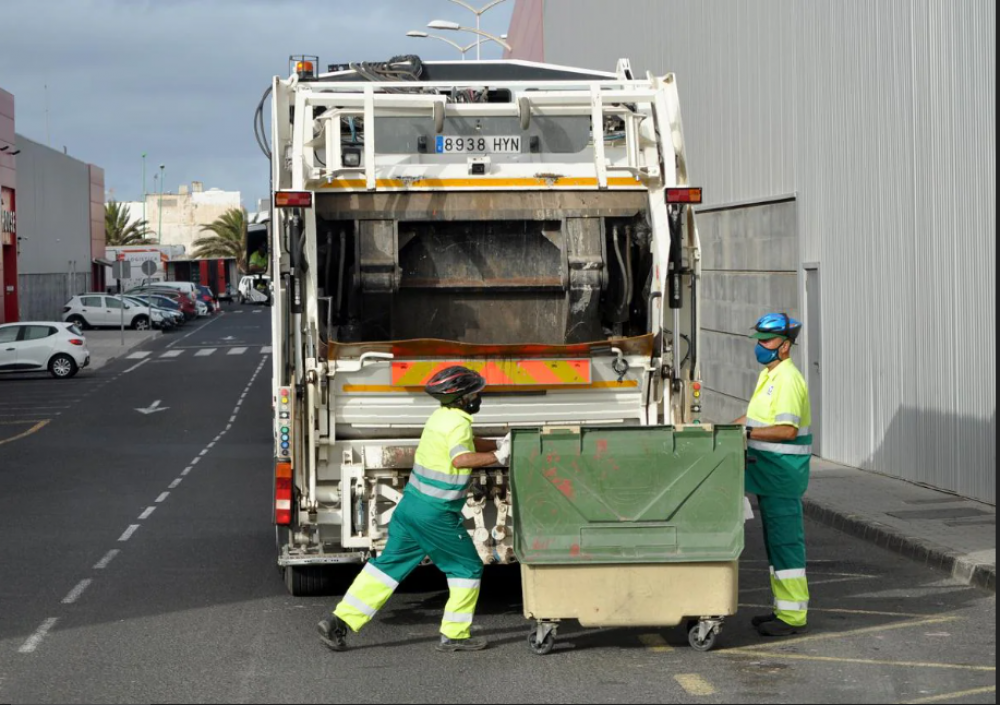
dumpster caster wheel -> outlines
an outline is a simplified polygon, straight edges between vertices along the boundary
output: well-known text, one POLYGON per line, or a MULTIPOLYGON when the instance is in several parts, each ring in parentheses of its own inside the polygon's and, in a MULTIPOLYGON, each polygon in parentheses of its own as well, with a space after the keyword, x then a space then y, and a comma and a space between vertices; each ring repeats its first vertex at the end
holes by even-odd
POLYGON ((718 632, 718 625, 708 622, 693 622, 689 622, 688 639, 690 646, 698 652, 707 652, 713 649, 716 643, 718 632))
POLYGON ((542 656, 549 654, 553 650, 555 642, 555 637, 553 633, 547 634, 541 642, 538 641, 538 637, 535 631, 532 631, 528 637, 529 646, 534 654, 542 656))

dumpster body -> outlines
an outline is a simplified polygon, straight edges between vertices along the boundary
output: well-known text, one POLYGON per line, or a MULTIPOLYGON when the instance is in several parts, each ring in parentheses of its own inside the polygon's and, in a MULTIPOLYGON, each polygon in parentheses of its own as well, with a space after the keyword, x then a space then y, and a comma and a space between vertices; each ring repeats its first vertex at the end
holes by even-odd
POLYGON ((585 626, 672 626, 688 623, 690 643, 701 651, 711 649, 725 617, 736 613, 738 590, 738 559, 743 550, 744 436, 739 426, 593 427, 514 431, 511 468, 515 533, 515 555, 521 564, 525 616, 537 622, 529 640, 538 654, 551 649, 558 620, 575 619, 585 626))

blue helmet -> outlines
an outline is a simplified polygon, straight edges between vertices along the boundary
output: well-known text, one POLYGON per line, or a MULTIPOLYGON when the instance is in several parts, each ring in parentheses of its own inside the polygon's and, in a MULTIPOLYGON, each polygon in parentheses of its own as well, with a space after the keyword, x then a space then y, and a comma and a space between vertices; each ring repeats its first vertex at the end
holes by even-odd
POLYGON ((750 337, 760 340, 769 340, 777 337, 787 339, 794 343, 802 329, 803 324, 784 313, 770 313, 761 317, 754 327, 755 332, 750 337))

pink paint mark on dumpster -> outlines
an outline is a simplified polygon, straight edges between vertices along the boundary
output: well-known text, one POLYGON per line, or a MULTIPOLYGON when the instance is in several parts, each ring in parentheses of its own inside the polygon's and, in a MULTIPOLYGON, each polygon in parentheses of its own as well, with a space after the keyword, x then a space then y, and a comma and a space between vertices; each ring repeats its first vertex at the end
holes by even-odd
POLYGON ((532 550, 537 552, 548 550, 551 544, 551 540, 542 541, 537 539, 533 541, 532 550))
POLYGON ((573 486, 572 481, 568 479, 560 478, 558 474, 558 467, 551 467, 542 473, 564 496, 571 500, 575 499, 575 490, 573 486))
POLYGON ((581 548, 579 544, 573 544, 570 549, 570 556, 574 558, 580 557, 581 553, 581 548))
POLYGON ((576 460, 571 461, 571 465, 575 472, 579 474, 581 471, 579 464, 576 460))
POLYGON ((598 440, 596 443, 596 454, 595 458, 600 461, 607 453, 608 444, 607 440, 598 440))

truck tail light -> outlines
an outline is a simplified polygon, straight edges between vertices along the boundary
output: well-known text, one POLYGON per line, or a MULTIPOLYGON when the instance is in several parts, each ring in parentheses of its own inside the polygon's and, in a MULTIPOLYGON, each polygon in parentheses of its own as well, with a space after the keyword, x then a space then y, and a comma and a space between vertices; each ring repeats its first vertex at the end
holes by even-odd
POLYGON ((668 188, 666 191, 666 199, 667 203, 702 204, 702 188, 668 188))
POLYGON ((304 191, 278 191, 274 193, 274 205, 279 208, 294 207, 308 208, 312 207, 312 192, 304 191))
POLYGON ((290 463, 279 461, 276 465, 275 476, 275 521, 276 525, 289 526, 292 522, 292 501, 293 497, 292 478, 292 468, 290 463))

